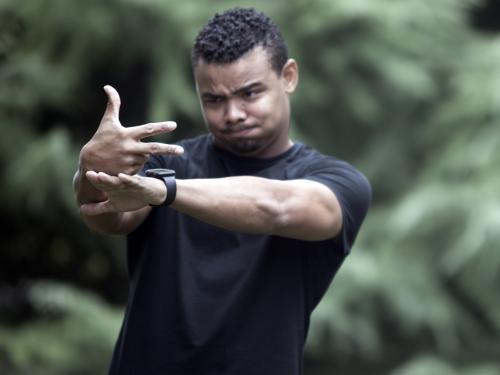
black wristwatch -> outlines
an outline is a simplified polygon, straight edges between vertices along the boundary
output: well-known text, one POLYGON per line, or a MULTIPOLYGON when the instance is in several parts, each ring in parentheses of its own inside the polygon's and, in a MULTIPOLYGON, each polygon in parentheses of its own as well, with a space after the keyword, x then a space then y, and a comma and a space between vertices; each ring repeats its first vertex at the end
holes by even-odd
POLYGON ((175 177, 175 171, 168 169, 149 169, 145 171, 147 177, 151 177, 155 178, 160 179, 164 182, 166 186, 167 194, 166 198, 164 202, 158 205, 151 205, 154 206, 167 206, 171 204, 175 200, 177 187, 175 177))

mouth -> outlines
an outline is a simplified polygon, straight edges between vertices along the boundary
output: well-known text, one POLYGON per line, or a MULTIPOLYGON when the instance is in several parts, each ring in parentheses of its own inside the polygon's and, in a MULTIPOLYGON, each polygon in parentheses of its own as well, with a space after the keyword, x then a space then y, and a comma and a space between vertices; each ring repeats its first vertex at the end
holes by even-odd
POLYGON ((233 126, 228 128, 227 128, 222 131, 223 134, 233 136, 240 136, 248 134, 257 127, 255 126, 233 126))

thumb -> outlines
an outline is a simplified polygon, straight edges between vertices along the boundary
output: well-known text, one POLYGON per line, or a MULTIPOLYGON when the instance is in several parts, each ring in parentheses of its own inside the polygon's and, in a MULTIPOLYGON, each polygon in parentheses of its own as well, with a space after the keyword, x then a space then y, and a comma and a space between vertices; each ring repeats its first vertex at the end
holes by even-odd
POLYGON ((113 86, 107 85, 103 87, 108 99, 107 106, 105 111, 104 116, 108 115, 108 116, 116 118, 118 120, 119 116, 119 112, 121 103, 120 97, 117 91, 112 87, 113 86))

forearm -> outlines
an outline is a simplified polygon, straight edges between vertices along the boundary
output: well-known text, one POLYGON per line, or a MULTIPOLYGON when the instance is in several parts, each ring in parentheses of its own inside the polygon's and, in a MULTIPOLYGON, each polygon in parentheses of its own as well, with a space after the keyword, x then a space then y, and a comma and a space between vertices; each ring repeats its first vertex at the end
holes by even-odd
POLYGON ((178 180, 177 198, 171 206, 175 209, 205 222, 230 230, 254 234, 267 234, 309 240, 318 240, 328 238, 336 234, 340 224, 332 222, 330 208, 323 200, 324 194, 334 194, 322 190, 318 183, 303 180, 289 181, 283 181, 247 176, 213 179, 178 180), (319 188, 320 194, 316 193, 319 188))
POLYGON ((268 186, 274 182, 254 177, 230 177, 232 178, 178 180, 177 195, 172 207, 179 211, 209 223, 230 230, 239 231, 250 233, 274 232, 279 225, 278 221, 280 216, 280 200, 279 193, 274 193, 274 189, 266 189, 263 185, 268 186))

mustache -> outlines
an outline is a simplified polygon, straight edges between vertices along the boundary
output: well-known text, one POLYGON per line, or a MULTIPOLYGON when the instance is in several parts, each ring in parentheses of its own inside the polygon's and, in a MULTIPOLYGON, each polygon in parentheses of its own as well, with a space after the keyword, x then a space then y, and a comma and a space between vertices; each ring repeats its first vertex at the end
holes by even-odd
POLYGON ((250 129, 256 127, 256 125, 246 125, 240 124, 242 125, 231 125, 227 126, 222 129, 221 128, 221 133, 226 134, 235 133, 233 132, 238 132, 250 129))

